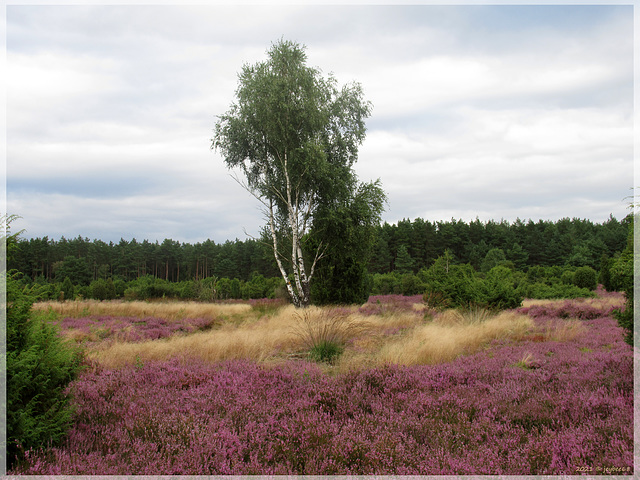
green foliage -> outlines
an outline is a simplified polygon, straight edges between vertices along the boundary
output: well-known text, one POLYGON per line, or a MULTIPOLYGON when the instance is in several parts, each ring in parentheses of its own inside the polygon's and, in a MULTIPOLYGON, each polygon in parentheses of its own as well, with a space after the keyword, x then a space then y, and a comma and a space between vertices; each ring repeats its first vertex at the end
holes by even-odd
POLYGON ((398 248, 397 255, 394 263, 396 271, 401 274, 406 273, 411 273, 415 262, 411 257, 406 246, 401 244, 398 248))
POLYGON ((61 287, 62 294, 61 296, 63 300, 73 300, 74 298, 74 287, 69 277, 65 277, 61 287))
POLYGON ((91 298, 99 300, 108 300, 116 298, 116 289, 113 280, 110 278, 106 280, 100 279, 93 281, 90 285, 91 298))
POLYGON ((344 351, 344 347, 336 342, 330 341, 322 341, 312 347, 309 353, 310 358, 314 361, 319 362, 329 363, 333 363, 336 358, 344 351))
POLYGON ((581 267, 577 268, 574 274, 573 282, 578 288, 582 288, 590 290, 595 290, 597 286, 597 272, 593 268, 586 266, 581 267))
POLYGON ((481 271, 486 273, 496 266, 502 265, 507 262, 506 256, 503 250, 499 248, 494 248, 489 250, 481 264, 481 271))
MULTIPOLYGON (((325 79, 318 69, 308 67, 305 46, 281 39, 269 48, 267 61, 245 66, 239 76, 236 100, 228 112, 220 116, 211 145, 221 152, 228 168, 241 168, 246 180, 246 188, 262 203, 268 223, 268 237, 272 243, 274 256, 293 303, 297 306, 307 306, 310 301, 310 288, 316 263, 330 244, 338 240, 327 228, 327 220, 345 208, 350 216, 356 215, 353 206, 360 192, 353 167, 359 148, 366 135, 365 120, 370 115, 371 105, 363 99, 363 93, 359 84, 353 83, 339 89, 333 75, 325 79), (309 230, 314 222, 311 232, 320 238, 308 243, 309 230)), ((324 274, 325 282, 334 282, 337 278, 335 265, 324 274)), ((338 262, 337 269, 358 272, 353 265, 353 256, 349 254, 348 269, 338 262)), ((349 225, 349 219, 341 227, 349 225)))
POLYGON ((591 264, 591 253, 587 245, 583 244, 579 244, 581 245, 576 245, 567 260, 567 264, 573 266, 578 267, 582 267, 587 266, 591 264))
MULTIPOLYGON (((584 245, 589 251, 589 266, 601 272, 611 273, 601 265, 605 254, 611 263, 625 249, 630 218, 619 221, 613 218, 601 224, 594 224, 587 220, 563 219, 556 222, 482 222, 478 220, 468 223, 454 221, 434 223, 417 218, 413 221, 403 220, 393 225, 386 223, 374 226, 373 252, 366 267, 370 275, 392 273, 399 246, 404 245, 413 262, 413 272, 432 265, 447 248, 459 263, 470 263, 481 272, 482 262, 492 248, 502 249, 517 270, 525 272, 534 265, 545 269, 555 266, 567 273, 559 274, 544 271, 540 281, 552 286, 551 277, 557 277, 566 283, 573 283, 567 277, 578 267, 566 264, 576 245, 584 245)), ((78 238, 54 240, 48 238, 14 239, 7 241, 12 252, 8 259, 8 268, 24 272, 24 282, 30 283, 37 280, 40 285, 62 282, 57 270, 67 256, 82 257, 91 268, 91 280, 113 278, 117 298, 123 298, 126 283, 146 274, 173 282, 184 281, 201 281, 206 278, 237 278, 241 281, 249 281, 252 273, 256 271, 268 278, 280 276, 272 251, 255 239, 228 241, 219 244, 210 240, 200 243, 191 244, 172 241, 154 242, 134 240, 108 244, 98 240, 78 238)), ((317 264, 316 275, 323 264, 331 264, 333 253, 328 248, 325 257, 317 264)), ((621 286, 598 279, 610 291, 621 290, 621 286)), ((46 292, 46 298, 59 299, 59 291, 53 288, 46 292)), ((76 292, 86 298, 92 295, 75 282, 76 292)), ((71 298, 63 288, 66 300, 71 298)))
POLYGON ((563 267, 557 266, 537 266, 529 267, 526 274, 525 281, 520 282, 518 288, 523 297, 537 299, 577 298, 584 297, 593 297, 595 294, 592 288, 585 288, 579 287, 574 284, 576 268, 568 265, 563 267))
POLYGON ((87 262, 85 258, 79 258, 71 256, 66 256, 61 264, 56 266, 55 271, 56 279, 63 280, 68 277, 74 285, 89 285, 92 275, 87 262))
POLYGON ((488 308, 498 310, 517 308, 522 304, 523 297, 517 289, 517 285, 512 270, 504 266, 494 266, 487 274, 484 280, 484 297, 480 303, 488 308))
POLYGON ((30 316, 31 307, 37 296, 33 289, 25 288, 16 281, 16 273, 7 277, 7 308, 6 312, 7 332, 6 372, 7 378, 7 462, 8 468, 22 458, 26 450, 41 448, 58 444, 64 437, 69 426, 72 413, 66 388, 79 371, 83 355, 64 342, 59 336, 56 328, 42 319, 30 316))
POLYGON ((507 252, 507 259, 513 262, 516 269, 520 270, 524 270, 526 267, 529 255, 522 247, 520 244, 516 243, 507 252))
POLYGON ((125 291, 125 298, 129 300, 142 300, 154 298, 174 298, 178 297, 177 293, 177 289, 175 285, 168 281, 147 275, 130 282, 128 287, 125 291))
POLYGON ((534 299, 559 299, 563 298, 567 299, 578 298, 586 298, 596 296, 595 292, 591 290, 578 287, 572 284, 568 284, 559 282, 551 284, 543 282, 536 282, 532 283, 527 283, 519 287, 519 290, 523 297, 534 299))
POLYGON ((511 269, 504 266, 495 266, 488 272, 484 278, 477 273, 470 264, 452 264, 449 256, 443 255, 428 269, 424 269, 419 272, 418 277, 426 286, 425 301, 436 307, 466 308, 473 307, 481 307, 493 310, 515 308, 521 305, 522 297, 516 277, 511 269))
POLYGON ((461 265, 457 264, 449 264, 445 257, 442 257, 429 268, 421 270, 418 274, 419 279, 426 285, 426 290, 431 294, 438 294, 442 296, 450 307, 466 307, 470 305, 482 304, 484 299, 482 283, 472 266, 468 264, 461 265))
POLYGON ((386 295, 391 294, 411 296, 424 293, 425 289, 425 285, 417 275, 410 273, 402 274, 395 271, 385 274, 374 274, 372 277, 372 287, 371 294, 376 295, 386 295))
POLYGON ((614 291, 613 283, 611 279, 611 268, 613 263, 611 258, 609 258, 606 254, 602 256, 600 264, 600 270, 598 274, 598 283, 602 284, 604 288, 608 291, 614 291))
POLYGON ((336 197, 333 202, 326 201, 318 210, 314 220, 312 234, 307 251, 312 252, 324 247, 324 257, 317 263, 315 278, 311 286, 311 296, 313 304, 358 304, 365 303, 370 295, 373 284, 367 268, 376 240, 376 228, 379 223, 386 198, 379 181, 361 185, 354 191, 348 189, 341 194, 342 199, 336 197))
POLYGON ((625 341, 632 346, 634 345, 634 279, 640 272, 636 269, 640 268, 634 261, 634 225, 632 222, 630 225, 627 247, 613 262, 611 269, 611 276, 612 282, 620 286, 622 291, 625 293, 626 301, 624 309, 618 310, 616 313, 618 323, 625 331, 625 341))

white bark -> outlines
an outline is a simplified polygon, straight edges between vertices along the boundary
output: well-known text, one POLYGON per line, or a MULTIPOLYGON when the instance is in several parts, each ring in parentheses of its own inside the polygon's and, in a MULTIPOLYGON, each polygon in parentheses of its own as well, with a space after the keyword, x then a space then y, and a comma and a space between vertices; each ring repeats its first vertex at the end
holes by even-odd
MULTIPOLYGON (((235 177, 237 181, 264 205, 271 235, 272 247, 278 268, 283 278, 292 301, 296 307, 307 307, 310 303, 310 284, 314 274, 317 262, 323 257, 326 247, 321 244, 316 252, 310 269, 307 273, 302 247, 302 240, 306 234, 313 208, 313 195, 305 206, 300 204, 303 203, 299 185, 294 188, 288 169, 288 159, 286 153, 279 160, 283 169, 285 181, 285 192, 280 191, 268 185, 273 195, 283 201, 286 205, 286 216, 291 238, 291 250, 290 254, 292 282, 282 260, 287 257, 280 250, 276 229, 276 221, 274 211, 274 197, 267 199, 263 195, 259 194, 235 177)), ((264 179, 266 186, 267 178, 265 174, 264 179)))
POLYGON ((269 207, 269 220, 270 230, 272 238, 274 255, 279 269, 284 280, 286 284, 287 290, 294 304, 294 305, 298 306, 299 302, 299 298, 293 288, 287 274, 286 270, 283 265, 280 256, 277 237, 275 229, 275 220, 273 212, 273 201, 271 201, 269 207))

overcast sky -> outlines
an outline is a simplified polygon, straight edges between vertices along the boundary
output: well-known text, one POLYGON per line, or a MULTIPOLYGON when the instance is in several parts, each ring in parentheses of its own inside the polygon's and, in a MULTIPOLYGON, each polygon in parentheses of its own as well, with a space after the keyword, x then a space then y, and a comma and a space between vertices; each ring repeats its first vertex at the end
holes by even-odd
POLYGON ((339 83, 358 81, 374 107, 355 169, 363 182, 380 178, 389 200, 383 219, 472 220, 587 218, 600 223, 612 215, 621 220, 628 212, 625 198, 633 186, 633 6, 275 6, 6 6, 7 123, 7 213, 23 216, 13 227, 26 229, 24 237, 74 238, 80 236, 109 241, 170 239, 192 243, 212 239, 218 243, 257 234, 264 222, 257 201, 232 179, 219 154, 209 147, 216 116, 226 112, 233 101, 242 64, 263 61, 272 42, 282 38, 306 45, 309 65, 334 73, 339 83))

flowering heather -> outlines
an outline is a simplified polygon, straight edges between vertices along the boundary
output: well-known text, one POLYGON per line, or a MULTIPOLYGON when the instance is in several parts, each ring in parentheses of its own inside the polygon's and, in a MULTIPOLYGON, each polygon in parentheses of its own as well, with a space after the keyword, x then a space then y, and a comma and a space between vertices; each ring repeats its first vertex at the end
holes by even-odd
POLYGON ((518 313, 523 313, 535 318, 544 317, 555 317, 564 319, 571 318, 586 320, 610 316, 616 307, 613 305, 601 305, 573 300, 566 300, 560 303, 550 303, 530 306, 517 309, 518 313))
MULTIPOLYGON (((299 361, 268 367, 245 361, 212 363, 173 360, 109 369, 96 366, 72 384, 76 407, 74 426, 64 447, 29 454, 28 460, 9 474, 48 475, 196 475, 305 474, 328 475, 366 474, 423 475, 528 475, 633 474, 633 355, 614 319, 602 316, 580 322, 587 332, 563 343, 533 337, 517 343, 497 340, 487 349, 441 365, 404 367, 391 365, 332 377, 324 374, 315 364, 299 361)), ((534 319, 542 325, 550 316, 534 319)))
POLYGON ((214 322, 210 319, 187 319, 179 321, 171 321, 161 318, 147 318, 107 316, 90 316, 77 318, 67 317, 57 321, 62 333, 81 341, 98 342, 104 340, 134 342, 166 338, 178 333, 189 333, 211 327, 214 322))
POLYGON ((407 296, 399 295, 376 295, 369 297, 368 301, 358 309, 358 312, 367 315, 382 315, 396 313, 401 313, 414 312, 417 314, 423 314, 421 310, 416 309, 415 305, 422 305, 422 295, 407 296))

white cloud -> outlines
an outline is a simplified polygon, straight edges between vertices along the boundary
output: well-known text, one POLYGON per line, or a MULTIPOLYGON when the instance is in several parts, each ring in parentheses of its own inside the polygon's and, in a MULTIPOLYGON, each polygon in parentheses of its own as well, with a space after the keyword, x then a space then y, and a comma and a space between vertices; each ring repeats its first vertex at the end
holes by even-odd
MULTIPOLYGON (((603 9, 598 17, 584 10, 544 10, 544 14, 521 17, 513 6, 501 18, 501 7, 265 6, 248 9, 244 6, 8 7, 7 139, 8 209, 24 217, 28 235, 122 237, 161 239, 244 238, 243 227, 255 235, 263 221, 256 201, 230 178, 219 155, 208 148, 216 116, 227 110, 233 98, 241 65, 263 60, 270 43, 284 36, 308 45, 309 64, 335 74, 339 82, 359 81, 375 109, 355 168, 363 181, 380 178, 391 202, 385 218, 391 221, 419 216, 428 219, 473 218, 582 216, 604 221, 610 212, 620 217, 626 213, 622 200, 631 184, 633 146, 632 21, 624 9, 603 9)), ((543 11, 530 7, 528 14, 543 11)))

